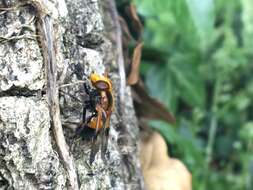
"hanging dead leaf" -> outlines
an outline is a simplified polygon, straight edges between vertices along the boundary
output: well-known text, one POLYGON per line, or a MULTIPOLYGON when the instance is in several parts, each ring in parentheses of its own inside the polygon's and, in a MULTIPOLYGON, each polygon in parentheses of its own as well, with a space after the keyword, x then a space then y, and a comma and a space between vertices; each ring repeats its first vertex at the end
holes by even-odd
POLYGON ((169 190, 167 189, 176 190, 192 190, 191 179, 191 175, 185 166, 180 160, 176 159, 170 158, 167 153, 167 146, 165 141, 159 133, 155 132, 144 133, 141 137, 140 148, 140 156, 141 168, 143 173, 145 184, 148 190, 169 190))
POLYGON ((143 85, 141 81, 139 80, 136 84, 132 86, 132 93, 134 101, 134 104, 137 116, 140 119, 144 118, 145 119, 156 119, 165 121, 169 123, 175 123, 175 118, 172 113, 170 113, 164 105, 154 98, 149 96, 143 85))
POLYGON ((119 16, 119 20, 121 27, 123 39, 124 39, 129 43, 131 41, 135 41, 133 37, 132 36, 132 35, 129 30, 128 26, 125 20, 122 16, 119 16))
POLYGON ((137 83, 139 78, 139 69, 141 60, 141 56, 142 52, 143 42, 139 42, 141 43, 138 43, 136 47, 134 49, 131 65, 131 70, 129 76, 128 74, 127 84, 129 85, 133 85, 137 83))
POLYGON ((123 17, 119 16, 120 26, 121 24, 122 36, 122 43, 123 51, 124 63, 126 70, 130 69, 131 61, 131 56, 129 54, 129 44, 130 42, 134 42, 135 41, 130 32, 127 24, 123 17))
POLYGON ((143 26, 141 22, 137 13, 135 5, 131 3, 130 5, 126 6, 125 11, 130 20, 131 29, 135 32, 136 35, 134 35, 138 41, 141 39, 143 28, 143 26))

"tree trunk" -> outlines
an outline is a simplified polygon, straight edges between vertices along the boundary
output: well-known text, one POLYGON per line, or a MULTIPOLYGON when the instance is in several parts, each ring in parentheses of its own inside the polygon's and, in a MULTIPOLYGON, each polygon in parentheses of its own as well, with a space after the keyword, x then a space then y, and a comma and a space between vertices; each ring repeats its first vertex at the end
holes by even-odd
POLYGON ((114 2, 110 0, 103 1, 93 0, 56 0, 49 1, 45 0, 0 0, 0 21, 1 25, 0 32, 0 189, 108 189, 144 189, 138 156, 137 144, 139 132, 137 122, 134 111, 129 87, 125 87, 125 77, 120 38, 121 33, 114 2), (105 73, 105 68, 109 68, 109 75, 113 82, 115 104, 111 118, 108 148, 105 156, 106 162, 101 159, 100 152, 96 156, 95 160, 90 166, 88 162, 91 148, 91 142, 83 140, 75 136, 75 128, 82 122, 84 89, 81 80, 85 82, 85 77, 94 72, 101 74, 105 73))

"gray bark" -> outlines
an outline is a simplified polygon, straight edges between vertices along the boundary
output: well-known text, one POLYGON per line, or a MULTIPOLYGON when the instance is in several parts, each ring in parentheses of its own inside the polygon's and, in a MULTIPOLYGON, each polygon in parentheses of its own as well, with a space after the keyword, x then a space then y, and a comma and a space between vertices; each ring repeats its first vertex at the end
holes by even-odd
POLYGON ((39 14, 36 5, 40 0, 28 0, 24 1, 12 0, 0 0, 0 116, 0 189, 110 189, 143 189, 143 183, 138 156, 137 142, 139 133, 129 87, 122 86, 122 65, 119 69, 117 34, 118 27, 115 28, 115 19, 112 12, 112 7, 106 2, 95 0, 65 0, 43 1, 46 9, 39 14), (82 75, 88 75, 93 71, 100 74, 104 73, 105 68, 109 68, 109 75, 113 82, 115 103, 113 114, 111 119, 108 150, 106 156, 107 164, 102 160, 99 152, 94 162, 90 167, 88 163, 91 143, 75 137, 75 128, 82 122, 83 92, 82 85, 75 83, 79 80, 83 80, 82 75), (49 14, 53 21, 54 49, 55 62, 57 70, 57 86, 74 83, 64 88, 59 88, 60 119, 59 125, 63 127, 64 137, 67 143, 66 149, 70 159, 73 158, 73 164, 78 180, 78 187, 74 187, 70 184, 69 169, 64 160, 54 129, 47 93, 48 73, 46 73, 46 66, 44 54, 45 48, 41 43, 38 22, 42 14, 49 14), (120 92, 125 93, 120 96, 120 92))

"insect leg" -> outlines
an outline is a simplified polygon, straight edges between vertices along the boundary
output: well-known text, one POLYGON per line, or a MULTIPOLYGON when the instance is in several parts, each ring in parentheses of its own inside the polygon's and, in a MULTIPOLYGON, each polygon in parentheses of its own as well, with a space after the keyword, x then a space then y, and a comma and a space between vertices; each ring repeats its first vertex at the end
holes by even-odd
POLYGON ((83 83, 85 84, 83 85, 84 87, 84 91, 85 89, 86 94, 90 95, 91 91, 90 86, 87 85, 87 83, 83 83))
POLYGON ((87 116, 86 123, 89 123, 90 122, 92 118, 97 116, 97 113, 92 113, 92 115, 88 117, 87 116))
POLYGON ((83 112, 82 116, 83 114, 82 120, 85 124, 86 122, 86 107, 83 107, 83 112))

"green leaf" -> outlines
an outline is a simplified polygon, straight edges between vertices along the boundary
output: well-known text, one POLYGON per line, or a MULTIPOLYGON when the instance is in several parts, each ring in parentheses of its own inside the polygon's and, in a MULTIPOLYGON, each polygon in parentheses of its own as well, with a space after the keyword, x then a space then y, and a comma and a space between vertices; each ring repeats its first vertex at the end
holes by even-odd
POLYGON ((180 91, 180 97, 182 97, 185 102, 194 107, 196 106, 201 107, 203 107, 205 102, 204 82, 200 75, 200 74, 197 69, 197 65, 191 62, 192 57, 182 56, 180 55, 176 57, 168 64, 168 67, 171 72, 180 91))
POLYGON ((213 0, 186 0, 190 13, 198 32, 200 37, 202 41, 203 42, 207 41, 210 37, 210 33, 211 35, 213 30, 214 24, 214 5, 213 0))
POLYGON ((194 107, 197 106, 201 108, 205 105, 205 98, 204 83, 197 69, 197 66, 188 61, 188 59, 193 59, 193 58, 181 55, 176 55, 178 56, 174 56, 168 64, 164 66, 155 66, 151 67, 147 74, 146 79, 146 84, 151 93, 151 95, 157 97, 161 101, 167 106, 169 110, 176 111, 178 98, 180 97, 189 105, 194 107))
POLYGON ((178 92, 171 74, 169 72, 171 71, 167 70, 166 66, 152 66, 147 73, 145 82, 152 96, 153 96, 159 99, 170 111, 175 112, 177 105, 177 96, 178 92))
POLYGON ((253 4, 252 0, 242 0, 243 12, 242 18, 244 25, 243 29, 244 37, 244 43, 249 47, 252 49, 253 43, 253 4))

